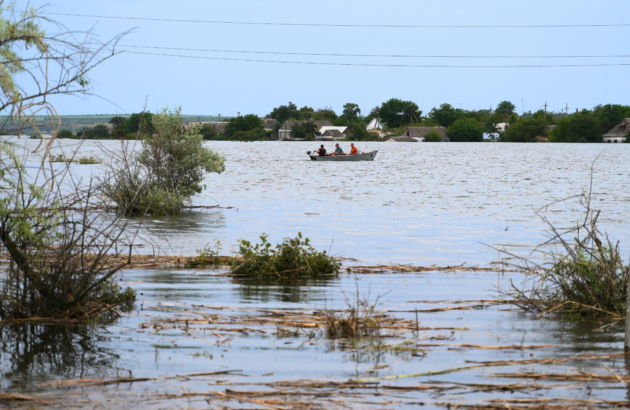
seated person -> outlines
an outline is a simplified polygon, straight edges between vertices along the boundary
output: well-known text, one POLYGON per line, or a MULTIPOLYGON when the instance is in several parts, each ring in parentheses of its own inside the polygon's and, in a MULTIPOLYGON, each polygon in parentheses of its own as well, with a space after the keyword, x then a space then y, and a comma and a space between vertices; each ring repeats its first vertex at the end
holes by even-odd
POLYGON ((326 156, 327 153, 325 148, 324 147, 323 143, 320 148, 314 152, 316 153, 320 156, 326 156))
POLYGON ((344 155, 343 150, 341 149, 339 144, 337 142, 336 147, 336 148, 333 155, 344 155))
POLYGON ((351 147, 351 155, 358 155, 358 151, 359 153, 357 146, 356 148, 352 142, 351 147))

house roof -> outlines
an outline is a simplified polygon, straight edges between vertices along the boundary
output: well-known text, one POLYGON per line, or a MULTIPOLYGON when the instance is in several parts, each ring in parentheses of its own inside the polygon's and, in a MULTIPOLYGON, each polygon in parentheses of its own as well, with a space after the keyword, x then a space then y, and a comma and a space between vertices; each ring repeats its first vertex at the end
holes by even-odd
POLYGON ((273 130, 274 127, 277 121, 275 119, 265 118, 263 120, 262 118, 263 125, 265 130, 273 130))
MULTIPOLYGON (((295 124, 307 122, 308 121, 286 121, 279 130, 292 130, 292 129, 295 124)), ((318 129, 318 130, 326 126, 333 126, 333 125, 330 121, 326 120, 316 120, 318 121, 313 121, 316 125, 318 129)))
POLYGON ((378 130, 382 129, 382 127, 378 120, 375 118, 373 118, 366 127, 367 130, 374 130, 378 129, 378 130))
POLYGON ((617 125, 612 129, 602 136, 607 137, 625 137, 630 131, 630 118, 625 118, 621 123, 617 125))
MULTIPOLYGON (((329 130, 325 130, 322 134, 322 136, 327 136, 339 138, 344 136, 343 134, 340 130, 336 129, 327 129, 329 130)), ((322 128, 327 128, 325 127, 324 127, 322 128)))
POLYGON ((438 134, 444 138, 447 134, 447 127, 407 127, 399 137, 409 137, 422 138, 426 136, 431 130, 435 130, 438 134))
POLYGON ((390 142, 420 142, 416 139, 411 137, 402 136, 400 137, 392 137, 385 141, 390 142))
POLYGON ((323 133, 330 130, 336 130, 343 134, 344 133, 348 130, 348 127, 346 126, 322 126, 319 131, 322 133, 323 133))

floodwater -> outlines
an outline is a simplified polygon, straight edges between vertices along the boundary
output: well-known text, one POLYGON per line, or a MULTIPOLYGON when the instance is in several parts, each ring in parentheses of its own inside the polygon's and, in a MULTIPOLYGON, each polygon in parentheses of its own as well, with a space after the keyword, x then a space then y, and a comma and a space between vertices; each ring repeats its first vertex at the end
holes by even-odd
MULTIPOLYGON (((290 283, 260 283, 209 275, 214 272, 182 269, 125 270, 119 278, 139 292, 135 311, 111 325, 72 328, 37 325, 1 327, 0 385, 3 391, 53 399, 47 406, 89 408, 218 408, 200 392, 236 390, 263 390, 260 384, 299 379, 342 381, 410 374, 472 366, 474 362, 574 357, 583 354, 604 355, 622 353, 623 327, 621 322, 568 321, 518 312, 513 306, 501 304, 429 313, 422 309, 476 305, 476 300, 496 299, 496 288, 525 280, 520 274, 488 272, 439 272, 342 275, 325 280, 290 283), (239 325, 238 318, 246 312, 262 315, 340 308, 357 291, 390 315, 415 322, 417 308, 419 332, 387 330, 385 339, 358 346, 270 326, 239 325), (106 386, 60 388, 46 383, 65 380, 147 376, 158 380, 106 386), (209 323, 162 327, 153 325, 178 319, 194 321, 202 318, 209 323), (235 371, 217 376, 171 378, 176 375, 219 371, 235 371), (504 346, 510 349, 483 349, 461 345, 504 346), (234 325, 211 325, 217 317, 234 325), (414 350, 391 348, 405 343, 414 350)), ((595 202, 602 211, 600 229, 619 241, 626 256, 630 242, 630 145, 580 144, 480 144, 360 143, 361 150, 379 149, 375 162, 340 163, 310 162, 304 151, 316 149, 316 143, 250 143, 212 142, 206 144, 226 156, 226 173, 206 177, 206 191, 195 200, 196 205, 219 205, 233 208, 189 212, 177 217, 151 218, 143 229, 146 245, 137 251, 192 255, 206 244, 220 239, 227 255, 240 238, 251 240, 266 232, 273 243, 302 232, 314 245, 363 264, 394 263, 421 265, 487 265, 498 257, 488 244, 525 252, 545 239, 545 227, 533 211, 549 203, 574 195, 589 187, 592 164, 595 202)), ((630 363, 618 358, 569 361, 549 365, 527 364, 482 368, 448 374, 379 380, 385 386, 445 385, 461 387, 447 391, 417 390, 354 396, 349 393, 332 402, 321 396, 322 408, 407 408, 486 403, 490 400, 565 398, 579 400, 627 400, 630 394, 624 384, 593 381, 586 384, 552 381, 536 390, 487 392, 456 384, 537 383, 500 374, 522 372, 615 374, 628 378, 630 363)), ((549 207, 547 215, 559 226, 570 226, 580 214, 574 202, 549 207)), ((95 142, 85 142, 79 155, 100 155, 103 151, 95 142)), ((99 166, 70 166, 85 177, 99 172, 99 166)), ((230 405, 239 408, 265 408, 259 403, 245 400, 230 405)), ((63 141, 66 151, 78 142, 63 141)), ((115 149, 117 142, 105 142, 108 149, 115 149)), ((24 141, 32 149, 35 141, 24 141)))

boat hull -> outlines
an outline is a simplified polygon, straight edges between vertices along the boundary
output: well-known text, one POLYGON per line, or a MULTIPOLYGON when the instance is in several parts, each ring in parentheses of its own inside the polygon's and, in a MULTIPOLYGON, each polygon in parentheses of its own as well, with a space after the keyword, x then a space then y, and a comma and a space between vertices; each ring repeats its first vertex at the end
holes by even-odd
POLYGON ((360 154, 356 155, 349 155, 327 156, 310 156, 311 160, 316 161, 373 161, 378 151, 376 150, 374 151, 364 152, 360 154))

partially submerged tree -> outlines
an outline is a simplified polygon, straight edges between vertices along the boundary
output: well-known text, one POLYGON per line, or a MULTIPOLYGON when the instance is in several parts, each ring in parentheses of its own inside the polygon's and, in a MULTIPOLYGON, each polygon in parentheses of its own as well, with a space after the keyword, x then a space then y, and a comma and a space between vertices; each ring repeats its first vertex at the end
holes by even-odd
POLYGON ((302 138, 306 140, 313 140, 315 136, 319 136, 321 135, 316 124, 312 121, 305 121, 294 124, 292 128, 291 133, 292 138, 302 138))
POLYGON ((448 133, 449 139, 453 142, 479 142, 483 141, 483 129, 480 123, 474 118, 460 118, 453 123, 448 129, 448 133))
POLYGON ((225 170, 224 160, 220 155, 202 145, 203 137, 197 127, 185 129, 181 117, 181 108, 173 110, 164 109, 152 117, 151 126, 145 123, 141 149, 137 155, 124 141, 117 156, 109 165, 109 169, 102 181, 105 195, 113 201, 122 212, 142 215, 146 213, 157 214, 175 214, 180 212, 185 204, 190 202, 194 196, 204 190, 203 179, 207 172, 221 173, 225 170))

